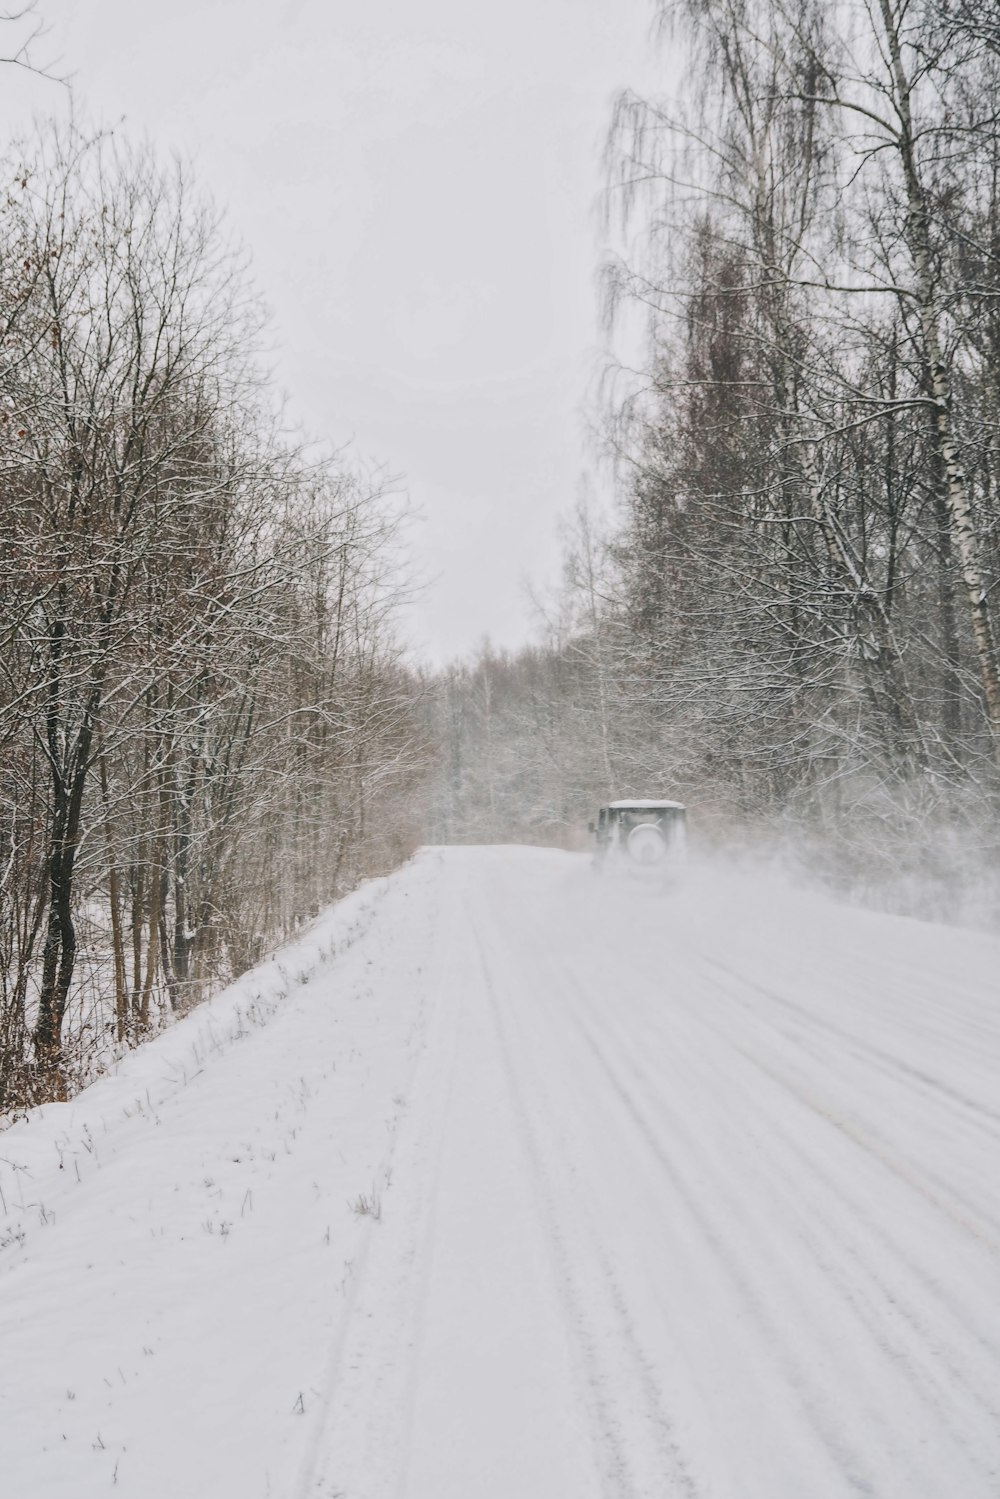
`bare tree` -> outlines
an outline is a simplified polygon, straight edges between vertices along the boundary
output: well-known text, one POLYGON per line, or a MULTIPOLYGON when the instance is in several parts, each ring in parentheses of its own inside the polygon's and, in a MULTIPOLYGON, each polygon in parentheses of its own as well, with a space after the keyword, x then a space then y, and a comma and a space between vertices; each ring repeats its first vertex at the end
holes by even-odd
POLYGON ((25 154, 2 211, 4 243, 18 251, 0 276, 0 311, 6 330, 0 374, 0 595, 2 626, 0 829, 6 854, 0 882, 0 1105, 65 1093, 111 1045, 124 1045, 241 969, 375 864, 383 868, 408 852, 414 833, 405 805, 427 762, 426 741, 391 620, 399 592, 398 517, 377 487, 368 490, 334 461, 309 461, 283 438, 255 360, 259 314, 213 209, 190 194, 184 172, 107 138, 48 131, 25 154))

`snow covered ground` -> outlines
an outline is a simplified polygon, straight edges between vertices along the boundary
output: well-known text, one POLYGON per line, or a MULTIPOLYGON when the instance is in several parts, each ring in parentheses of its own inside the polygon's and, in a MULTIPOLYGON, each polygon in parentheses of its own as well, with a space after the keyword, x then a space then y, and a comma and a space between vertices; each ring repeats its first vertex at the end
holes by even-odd
POLYGON ((700 873, 672 895, 597 878, 579 855, 507 848, 433 850, 329 912, 301 942, 140 1052, 72 1103, 46 1108, 0 1136, 0 1491, 6 1499, 267 1499, 794 1499, 997 1499, 1000 1478, 1000 942, 989 937, 850 910, 764 882, 700 873))

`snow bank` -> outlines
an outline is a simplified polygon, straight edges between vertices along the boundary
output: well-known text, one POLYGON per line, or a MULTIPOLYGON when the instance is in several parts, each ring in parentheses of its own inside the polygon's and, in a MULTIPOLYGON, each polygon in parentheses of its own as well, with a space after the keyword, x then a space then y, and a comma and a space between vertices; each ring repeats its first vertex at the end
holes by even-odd
POLYGON ((68 1102, 46 1104, 31 1110, 0 1133, 0 1249, 23 1242, 32 1225, 46 1225, 55 1210, 62 1184, 76 1184, 109 1152, 135 1119, 153 1117, 160 1106, 199 1076, 212 1061, 254 1031, 267 1026, 292 991, 313 981, 321 969, 359 940, 369 928, 389 883, 386 877, 367 882, 319 916, 299 936, 164 1031, 123 1056, 109 1074, 88 1086, 68 1102))

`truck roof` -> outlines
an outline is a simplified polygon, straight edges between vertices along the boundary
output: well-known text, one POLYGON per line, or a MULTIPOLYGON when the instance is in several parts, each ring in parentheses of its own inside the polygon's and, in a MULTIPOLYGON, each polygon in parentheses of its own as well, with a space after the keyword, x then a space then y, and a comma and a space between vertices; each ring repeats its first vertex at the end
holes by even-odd
POLYGON ((609 809, 618 809, 655 810, 668 809, 685 810, 684 804, 675 801, 642 799, 617 800, 608 804, 609 809))

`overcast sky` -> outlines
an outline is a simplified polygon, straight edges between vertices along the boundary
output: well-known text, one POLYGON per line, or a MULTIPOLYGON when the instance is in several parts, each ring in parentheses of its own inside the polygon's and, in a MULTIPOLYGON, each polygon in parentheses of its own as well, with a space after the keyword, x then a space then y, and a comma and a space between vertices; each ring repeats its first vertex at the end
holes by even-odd
MULTIPOLYGON (((580 475, 589 464, 582 414, 601 346, 594 275, 603 251, 596 205, 601 185, 600 153, 614 93, 624 85, 651 87, 659 69, 648 39, 652 0, 507 0, 500 5, 457 0, 171 0, 38 0, 49 29, 39 53, 72 75, 79 108, 91 122, 113 124, 194 158, 199 182, 215 197, 252 253, 255 280, 272 313, 274 366, 294 417, 308 430, 402 476, 420 516, 414 539, 418 565, 431 581, 411 620, 418 655, 440 662, 471 650, 486 633, 500 645, 517 645, 531 632, 524 576, 543 586, 557 574, 557 518, 573 506, 580 475)), ((57 89, 5 71, 4 126, 25 125, 33 110, 60 108, 57 89)))

